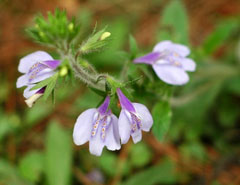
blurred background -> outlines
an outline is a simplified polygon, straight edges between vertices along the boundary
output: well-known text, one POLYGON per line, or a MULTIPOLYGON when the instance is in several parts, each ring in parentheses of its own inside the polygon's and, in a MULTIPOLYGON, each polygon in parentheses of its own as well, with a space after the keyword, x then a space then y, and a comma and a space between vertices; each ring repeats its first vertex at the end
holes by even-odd
POLYGON ((68 0, 0 0, 0 150, 0 185, 49 185, 106 184, 147 185, 154 184, 233 185, 240 185, 240 46, 240 0, 178 0, 174 1, 168 0, 68 0), (76 16, 85 35, 90 34, 96 22, 101 27, 107 26, 113 38, 108 49, 102 53, 98 53, 87 57, 99 70, 115 75, 124 62, 117 51, 129 50, 129 33, 135 37, 142 54, 149 52, 156 43, 167 38, 188 45, 192 50, 192 55, 198 66, 197 72, 191 75, 191 81, 187 86, 174 88, 174 95, 171 101, 172 113, 165 114, 162 129, 167 131, 163 138, 154 137, 152 133, 144 133, 143 141, 134 145, 131 141, 116 152, 104 151, 101 157, 91 156, 88 150, 88 144, 78 147, 72 143, 72 130, 77 116, 85 109, 96 107, 101 97, 90 91, 80 81, 57 88, 55 106, 50 99, 47 103, 42 100, 38 101, 31 109, 26 106, 22 95, 23 89, 16 89, 16 80, 21 74, 16 70, 21 57, 36 50, 48 50, 32 42, 26 34, 25 28, 33 25, 33 18, 37 13, 41 13, 45 16, 48 11, 53 11, 56 7, 67 10, 69 17, 76 16))

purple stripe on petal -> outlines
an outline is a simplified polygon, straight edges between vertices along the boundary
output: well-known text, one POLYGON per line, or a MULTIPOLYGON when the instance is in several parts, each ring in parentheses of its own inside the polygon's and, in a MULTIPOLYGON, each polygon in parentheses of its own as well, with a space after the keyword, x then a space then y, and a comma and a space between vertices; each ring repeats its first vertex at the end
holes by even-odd
POLYGON ((105 114, 108 108, 110 102, 110 98, 111 97, 107 96, 104 101, 98 109, 98 110, 101 115, 105 114))
POLYGON ((37 94, 43 94, 45 91, 46 87, 44 87, 42 88, 35 93, 37 94))
POLYGON ((48 60, 46 61, 40 62, 46 65, 50 68, 54 70, 55 69, 59 66, 60 62, 59 60, 48 60))
POLYGON ((146 55, 135 59, 134 62, 135 63, 143 63, 152 65, 154 62, 158 60, 161 54, 158 52, 154 52, 150 53, 146 55))
POLYGON ((136 112, 132 104, 128 99, 122 92, 119 87, 118 89, 117 87, 117 94, 122 108, 125 109, 130 112, 136 112))

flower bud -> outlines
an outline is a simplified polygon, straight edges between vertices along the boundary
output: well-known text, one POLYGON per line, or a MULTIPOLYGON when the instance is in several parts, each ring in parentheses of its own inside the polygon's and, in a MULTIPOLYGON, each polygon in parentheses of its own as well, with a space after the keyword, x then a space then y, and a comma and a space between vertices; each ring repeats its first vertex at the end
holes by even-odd
POLYGON ((71 22, 68 26, 68 28, 70 32, 73 31, 74 27, 74 24, 71 22))
POLYGON ((63 66, 60 70, 59 75, 62 77, 66 75, 67 75, 68 71, 68 68, 65 66, 63 66))
POLYGON ((103 40, 110 36, 112 34, 109 32, 105 32, 101 35, 100 40, 103 40))

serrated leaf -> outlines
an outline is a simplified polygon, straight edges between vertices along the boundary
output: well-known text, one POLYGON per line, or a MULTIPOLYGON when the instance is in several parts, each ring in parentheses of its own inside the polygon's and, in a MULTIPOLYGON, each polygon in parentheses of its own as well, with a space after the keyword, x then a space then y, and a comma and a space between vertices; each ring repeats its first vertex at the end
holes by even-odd
POLYGON ((46 144, 46 162, 45 160, 46 166, 45 171, 48 184, 51 185, 67 185, 71 184, 70 181, 71 172, 72 154, 72 145, 71 147, 72 142, 70 134, 68 132, 55 122, 51 122, 49 126, 47 131, 46 144))
POLYGON ((165 101, 161 101, 154 105, 152 112, 154 122, 153 127, 153 132, 157 139, 162 140, 168 130, 170 126, 171 116, 172 116, 171 109, 169 103, 170 102, 165 101))
POLYGON ((56 73, 52 78, 48 85, 47 86, 44 92, 43 99, 46 100, 47 100, 47 99, 54 89, 55 86, 57 81, 58 75, 58 73, 56 73))

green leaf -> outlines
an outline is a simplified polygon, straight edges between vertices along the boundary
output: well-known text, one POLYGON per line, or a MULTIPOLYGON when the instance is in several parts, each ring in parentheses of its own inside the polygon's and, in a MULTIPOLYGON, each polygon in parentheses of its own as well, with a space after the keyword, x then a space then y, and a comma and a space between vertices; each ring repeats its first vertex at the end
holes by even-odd
POLYGON ((203 146, 202 146, 200 142, 194 141, 192 142, 186 143, 181 146, 180 149, 180 150, 183 155, 183 159, 191 161, 192 158, 197 159, 203 161, 205 158, 206 160, 207 155, 205 150, 203 146))
POLYGON ((66 11, 62 11, 56 8, 55 13, 48 12, 48 17, 46 18, 40 14, 35 17, 35 26, 31 27, 26 30, 29 36, 33 38, 36 42, 38 42, 42 44, 47 44, 47 46, 61 47, 65 46, 66 42, 69 42, 73 40, 79 33, 80 26, 76 23, 75 19, 68 20, 67 16, 66 11))
POLYGON ((129 44, 131 56, 131 59, 134 59, 135 58, 138 51, 137 43, 135 39, 131 34, 129 37, 129 44))
MULTIPOLYGON (((114 176, 117 172, 116 164, 118 161, 118 159, 116 155, 114 155, 114 153, 108 151, 104 151, 101 157, 99 157, 99 165, 101 168, 106 174, 110 176, 114 176)), ((123 165, 120 173, 124 175, 128 174, 130 170, 130 168, 129 163, 124 162, 124 163, 120 164, 123 165)))
POLYGON ((43 154, 39 152, 35 151, 33 151, 29 153, 20 160, 19 169, 19 170, 21 174, 25 179, 30 181, 33 182, 37 182, 40 180, 40 176, 43 171, 43 154))
POLYGON ((94 51, 95 51, 103 47, 107 44, 108 39, 107 38, 103 40, 100 40, 100 38, 105 31, 106 30, 106 26, 105 28, 101 30, 89 37, 89 39, 81 46, 80 51, 84 53, 88 53, 94 51))
POLYGON ((47 86, 44 93, 43 98, 44 100, 48 100, 47 99, 54 89, 55 86, 57 81, 58 75, 58 73, 57 73, 53 75, 52 78, 52 79, 47 86))
POLYGON ((33 87, 29 90, 34 90, 45 87, 46 86, 51 82, 56 74, 38 83, 33 87))
POLYGON ((150 148, 146 147, 148 146, 142 142, 141 142, 139 143, 138 143, 134 145, 132 145, 130 152, 130 162, 133 166, 138 167, 142 167, 150 162, 152 155, 151 150, 150 152, 150 148))
POLYGON ((25 123, 29 125, 33 125, 44 119, 50 114, 51 114, 52 110, 52 106, 50 104, 42 103, 44 102, 39 102, 39 103, 34 105, 31 109, 26 109, 25 118, 24 116, 25 123))
POLYGON ((54 122, 52 122, 49 126, 47 131, 46 144, 46 159, 45 164, 46 162, 45 170, 47 181, 49 185, 67 185, 71 184, 70 181, 71 174, 72 152, 72 140, 70 134, 64 129, 61 126, 54 122))
POLYGON ((133 175, 123 183, 121 184, 124 185, 149 185, 162 184, 160 183, 167 184, 172 184, 177 182, 177 177, 175 173, 174 174, 175 165, 172 161, 168 160, 164 160, 163 162, 155 166, 150 167, 145 170, 133 175))
POLYGON ((186 11, 186 10, 181 0, 172 0, 166 7, 163 12, 161 20, 161 25, 160 30, 158 36, 158 40, 174 40, 175 42, 179 42, 184 44, 188 44, 189 42, 189 37, 188 39, 189 31, 188 17, 186 11))
POLYGON ((11 164, 4 160, 0 160, 0 184, 3 185, 33 185, 33 184, 26 180, 22 179, 22 178, 15 167, 16 166, 11 165, 11 164))
POLYGON ((233 19, 231 20, 227 20, 220 23, 215 29, 215 31, 208 36, 203 45, 204 50, 206 54, 210 54, 213 52, 227 40, 231 35, 239 26, 239 22, 237 19, 233 19))
POLYGON ((110 41, 107 45, 107 49, 102 51, 103 52, 96 52, 89 55, 86 55, 86 57, 94 66, 99 67, 104 67, 106 66, 113 67, 111 66, 118 67, 122 66, 123 59, 120 55, 119 57, 119 52, 125 44, 128 38, 128 33, 129 27, 128 23, 125 19, 119 18, 121 19, 116 19, 112 22, 111 23, 107 22, 104 24, 108 24, 108 30, 111 34, 111 39, 107 39, 110 41))
POLYGON ((152 112, 154 122, 153 127, 153 132, 157 139, 162 140, 168 130, 170 126, 171 116, 172 116, 171 109, 169 103, 170 102, 165 101, 161 101, 154 105, 152 112))

